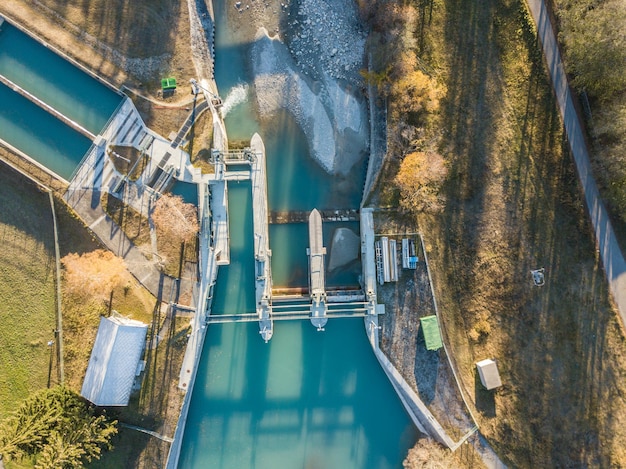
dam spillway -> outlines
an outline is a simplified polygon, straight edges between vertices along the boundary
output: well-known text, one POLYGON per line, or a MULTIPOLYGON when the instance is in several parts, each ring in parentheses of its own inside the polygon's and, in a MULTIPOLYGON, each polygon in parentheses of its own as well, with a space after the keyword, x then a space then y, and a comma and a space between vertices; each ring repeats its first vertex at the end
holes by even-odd
POLYGON ((246 149, 230 151, 213 150, 210 161, 216 166, 212 184, 213 202, 221 215, 214 216, 214 247, 219 256, 218 263, 224 265, 230 264, 229 252, 227 187, 229 183, 250 180, 251 190, 253 232, 255 312, 234 311, 227 314, 208 314, 207 323, 248 322, 258 320, 261 337, 266 343, 273 337, 273 320, 298 319, 309 319, 318 331, 322 331, 329 318, 364 316, 368 314, 375 314, 375 310, 365 302, 362 293, 355 297, 354 292, 333 292, 332 303, 343 303, 343 307, 329 308, 326 287, 326 248, 323 244, 323 220, 336 221, 354 220, 359 218, 358 210, 319 210, 286 212, 288 217, 308 221, 309 237, 309 246, 306 250, 309 261, 307 295, 301 295, 297 305, 295 296, 273 298, 272 253, 269 240, 269 225, 272 220, 272 213, 268 209, 268 202, 265 146, 260 136, 255 133, 246 149))

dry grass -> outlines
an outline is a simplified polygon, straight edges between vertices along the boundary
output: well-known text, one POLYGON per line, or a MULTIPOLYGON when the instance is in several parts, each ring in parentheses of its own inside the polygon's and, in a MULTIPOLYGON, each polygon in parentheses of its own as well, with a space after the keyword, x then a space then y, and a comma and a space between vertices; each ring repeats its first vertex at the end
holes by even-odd
MULTIPOLYGON (((102 198, 102 207, 115 223, 119 226, 134 245, 140 247, 150 246, 151 243, 149 223, 146 217, 124 203, 116 197, 110 194, 105 194, 102 198)), ((145 251, 151 251, 148 247, 145 251)))
POLYGON ((183 90, 175 97, 181 101, 176 105, 172 104, 164 105, 156 104, 155 102, 145 99, 134 93, 129 93, 145 124, 160 135, 167 139, 172 132, 177 133, 187 117, 193 111, 194 101, 192 97, 184 94, 183 90))
POLYGON ((152 311, 156 301, 127 271, 124 285, 114 289, 111 306, 108 301, 87 300, 79 299, 65 293, 63 300, 66 384, 79 393, 82 383, 98 328, 101 316, 108 315, 109 309, 115 310, 125 316, 150 324, 152 320, 152 311))
POLYGON ((132 181, 136 181, 144 170, 149 157, 133 147, 123 146, 109 146, 108 151, 108 157, 113 163, 117 171, 126 176, 132 181), (139 158, 143 158, 143 161, 139 162, 139 158))
POLYGON ((599 262, 572 161, 567 151, 558 114, 542 62, 538 59, 536 41, 523 4, 513 0, 488 0, 479 4, 465 0, 445 0, 423 4, 423 49, 448 89, 436 127, 427 131, 433 134, 443 131, 440 152, 447 158, 450 176, 444 188, 447 204, 440 214, 419 217, 431 262, 446 339, 460 371, 465 392, 475 404, 482 430, 502 458, 514 467, 618 467, 626 464, 626 454, 622 446, 626 417, 626 363, 624 334, 608 298, 606 281, 599 262), (493 394, 483 391, 475 373, 474 362, 487 357, 497 358, 505 386, 493 394), (546 267, 546 285, 540 288, 532 286, 530 268, 546 267), (472 340, 471 329, 483 331, 472 340))
POLYGON ((187 137, 188 142, 185 149, 190 155, 192 164, 197 167, 201 168, 202 172, 206 174, 212 174, 215 170, 214 165, 209 162, 210 153, 212 145, 213 133, 213 124, 211 112, 206 111, 198 118, 192 127, 187 137))
POLYGON ((624 132, 626 125, 626 92, 613 97, 609 102, 591 102, 592 117, 588 118, 587 125, 590 135, 592 168, 602 196, 610 213, 611 219, 622 250, 626 250, 626 169, 626 164, 624 148, 626 148, 626 136, 624 132))

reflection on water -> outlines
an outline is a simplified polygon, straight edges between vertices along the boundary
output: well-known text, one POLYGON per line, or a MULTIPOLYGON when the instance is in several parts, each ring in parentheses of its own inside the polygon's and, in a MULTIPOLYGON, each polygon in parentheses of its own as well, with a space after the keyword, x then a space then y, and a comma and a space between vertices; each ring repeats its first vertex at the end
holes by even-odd
POLYGON ((211 326, 201 361, 191 406, 179 468, 215 468, 294 469, 309 468, 332 469, 381 469, 401 467, 402 456, 415 441, 416 434, 389 382, 373 357, 363 330, 363 322, 357 319, 332 320, 324 333, 317 332, 308 321, 276 322, 273 339, 266 345, 258 336, 258 325, 254 323, 230 324, 211 326))

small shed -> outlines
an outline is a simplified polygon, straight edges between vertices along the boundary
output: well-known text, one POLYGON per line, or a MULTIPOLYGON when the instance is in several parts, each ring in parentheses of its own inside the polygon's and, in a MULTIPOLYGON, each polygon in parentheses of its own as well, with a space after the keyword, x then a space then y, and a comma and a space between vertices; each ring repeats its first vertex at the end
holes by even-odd
POLYGON ((420 318, 421 327, 424 337, 427 350, 436 350, 440 349, 443 345, 440 333, 437 317, 438 316, 434 315, 429 316, 420 318))
POLYGON ((83 383, 81 395, 97 406, 127 406, 138 371, 142 369, 140 361, 144 346, 148 326, 141 322, 124 317, 118 314, 107 318, 102 317, 83 383))
POLYGON ((503 385, 500 377, 496 362, 491 359, 486 359, 476 363, 481 382, 484 387, 488 390, 494 389, 503 385))

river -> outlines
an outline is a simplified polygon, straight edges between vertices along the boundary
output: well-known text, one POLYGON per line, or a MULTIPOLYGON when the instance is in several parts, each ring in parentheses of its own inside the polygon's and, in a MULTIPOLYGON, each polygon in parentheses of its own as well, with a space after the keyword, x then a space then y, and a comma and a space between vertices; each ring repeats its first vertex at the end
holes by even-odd
MULTIPOLYGON (((179 464, 179 468, 268 469, 282 468, 367 469, 399 468, 408 450, 416 441, 417 432, 376 359, 366 336, 362 319, 331 319, 323 332, 319 332, 307 321, 276 321, 273 339, 267 344, 260 338, 257 323, 211 325, 208 330, 191 401, 179 464)), ((359 164, 344 178, 329 176, 311 157, 302 131, 288 112, 279 112, 270 120, 257 120, 254 109, 253 88, 247 67, 250 45, 238 42, 230 33, 223 3, 216 1, 216 81, 229 109, 225 119, 230 141, 249 139, 253 132, 259 132, 266 144, 269 210, 300 210, 344 208, 358 208, 363 184, 364 163, 359 164)), ((249 182, 229 183, 231 265, 220 268, 213 303, 213 314, 254 312, 254 273, 251 186, 249 182)), ((274 286, 305 286, 307 279, 306 247, 308 243, 306 224, 270 225, 274 286)), ((330 285, 357 286, 360 269, 358 261, 328 276, 330 285)), ((358 233, 358 224, 324 223, 325 246, 329 244, 334 228, 347 227, 358 233)))

